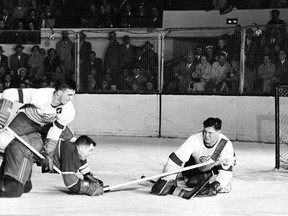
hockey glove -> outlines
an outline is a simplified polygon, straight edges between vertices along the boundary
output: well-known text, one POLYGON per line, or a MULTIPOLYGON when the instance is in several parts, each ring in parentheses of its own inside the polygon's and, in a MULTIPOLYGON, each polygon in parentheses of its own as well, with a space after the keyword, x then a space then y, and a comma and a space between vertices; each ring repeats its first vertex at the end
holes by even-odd
POLYGON ((200 191, 196 196, 199 197, 216 196, 220 189, 220 183, 216 181, 212 183, 207 185, 201 190, 200 191))
POLYGON ((94 176, 93 175, 90 171, 89 173, 85 174, 83 179, 85 180, 83 181, 88 181, 99 185, 99 186, 103 187, 103 181, 102 181, 99 179, 98 179, 94 176))
POLYGON ((80 189, 79 194, 85 194, 91 196, 95 196, 102 195, 104 192, 102 187, 97 184, 87 181, 81 181, 80 189))

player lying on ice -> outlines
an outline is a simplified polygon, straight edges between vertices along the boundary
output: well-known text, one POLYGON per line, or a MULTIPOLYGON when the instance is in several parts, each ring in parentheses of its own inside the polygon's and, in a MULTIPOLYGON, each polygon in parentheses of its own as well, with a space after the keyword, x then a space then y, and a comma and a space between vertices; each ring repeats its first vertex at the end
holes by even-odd
POLYGON ((150 192, 155 195, 164 195, 171 194, 181 196, 183 195, 183 188, 199 188, 195 195, 200 196, 214 196, 221 192, 229 192, 231 189, 231 181, 233 173, 233 166, 235 165, 234 150, 231 141, 226 136, 221 133, 221 129, 222 121, 218 118, 214 118, 210 117, 203 122, 204 127, 203 131, 195 134, 191 136, 181 145, 179 149, 172 153, 169 157, 163 172, 167 172, 195 164, 203 163, 209 160, 215 149, 220 143, 225 145, 219 156, 219 161, 213 164, 206 165, 197 169, 185 171, 181 173, 161 178, 154 184, 150 192), (204 187, 196 187, 201 184, 204 187))
MULTIPOLYGON (((68 140, 61 139, 57 145, 53 157, 54 165, 59 168, 65 185, 72 194, 84 194, 92 196, 95 196, 103 194, 103 182, 92 175, 90 171, 86 160, 93 150, 96 144, 92 139, 87 136, 83 135, 78 137, 74 143, 68 140), (76 174, 79 170, 83 174, 83 178, 79 178, 76 174)), ((19 197, 24 193, 30 192, 32 188, 31 177, 33 162, 37 161, 33 153, 17 139, 14 139, 6 148, 3 162, 0 169, 0 197, 19 197)), ((35 133, 31 133, 21 137, 32 145, 37 149, 42 145, 38 140, 35 133)), ((67 137, 67 134, 63 135, 67 137)))

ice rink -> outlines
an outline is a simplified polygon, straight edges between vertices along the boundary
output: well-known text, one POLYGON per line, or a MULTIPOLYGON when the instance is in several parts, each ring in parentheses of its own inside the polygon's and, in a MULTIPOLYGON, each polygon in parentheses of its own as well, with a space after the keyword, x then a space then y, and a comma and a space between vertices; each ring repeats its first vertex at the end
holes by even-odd
MULTIPOLYGON (((288 172, 274 170, 275 157, 273 144, 233 142, 236 153, 237 163, 234 170, 234 177, 232 183, 232 191, 228 194, 219 194, 215 197, 201 198, 195 198, 188 200, 170 195, 163 197, 150 195, 151 183, 146 183, 128 186, 116 191, 107 192, 103 196, 93 197, 82 195, 69 195, 59 174, 41 174, 39 167, 34 167, 32 178, 33 188, 31 192, 19 198, 0 199, 0 215, 27 215, 72 216, 105 215, 121 216, 140 215, 169 215, 216 216, 221 215, 242 216, 251 215, 256 216, 263 215, 267 216, 282 215, 288 215, 287 201, 288 197, 288 172)), ((97 176, 110 186, 138 179, 143 175, 150 176, 161 173, 164 165, 170 153, 175 150, 183 143, 185 139, 146 138, 132 137, 102 137, 93 136, 98 145, 95 149, 92 156, 88 159, 91 169, 97 172, 97 176)))

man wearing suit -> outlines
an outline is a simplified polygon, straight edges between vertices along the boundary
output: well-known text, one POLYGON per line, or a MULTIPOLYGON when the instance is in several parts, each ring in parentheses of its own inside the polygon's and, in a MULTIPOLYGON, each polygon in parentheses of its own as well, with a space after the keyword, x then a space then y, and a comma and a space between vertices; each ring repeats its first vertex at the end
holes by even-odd
POLYGON ((196 62, 194 56, 192 52, 189 52, 187 58, 187 60, 185 61, 180 62, 180 64, 175 67, 174 72, 174 76, 177 77, 178 77, 179 83, 179 92, 187 92, 188 86, 192 78, 192 74, 195 70, 196 66, 196 62))
POLYGON ((11 69, 13 74, 16 75, 17 71, 21 68, 25 68, 25 69, 29 70, 28 62, 29 60, 29 55, 23 52, 24 47, 20 44, 17 44, 15 48, 15 53, 10 56, 10 69, 11 69))
POLYGON ((276 76, 278 79, 277 85, 278 84, 288 84, 288 67, 287 56, 284 50, 280 50, 278 55, 279 55, 280 64, 278 66, 276 70, 276 76))
POLYGON ((9 10, 6 8, 4 10, 3 8, 3 13, 1 19, 4 20, 5 25, 7 28, 8 29, 14 29, 16 28, 14 24, 14 20, 13 16, 9 14, 9 10))
POLYGON ((8 57, 2 53, 4 53, 3 47, 1 45, 0 47, 0 66, 4 66, 6 69, 7 70, 9 65, 8 64, 8 57))
POLYGON ((130 43, 130 37, 127 35, 126 34, 123 38, 123 42, 120 46, 120 65, 121 69, 126 68, 124 67, 131 69, 132 67, 132 62, 135 54, 135 46, 131 44, 130 43))
POLYGON ((100 80, 104 77, 103 72, 103 66, 102 59, 96 57, 96 53, 93 51, 91 51, 89 56, 86 61, 85 59, 84 66, 84 70, 81 72, 80 77, 82 81, 85 81, 87 78, 88 74, 93 73, 97 83, 98 81, 100 84, 100 80))

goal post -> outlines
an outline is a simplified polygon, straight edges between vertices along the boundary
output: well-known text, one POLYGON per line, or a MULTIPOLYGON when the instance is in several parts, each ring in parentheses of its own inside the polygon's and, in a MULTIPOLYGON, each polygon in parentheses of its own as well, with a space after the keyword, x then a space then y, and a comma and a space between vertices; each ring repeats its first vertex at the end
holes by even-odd
POLYGON ((275 152, 275 167, 278 169, 283 169, 288 170, 288 85, 276 85, 275 98, 275 152))

